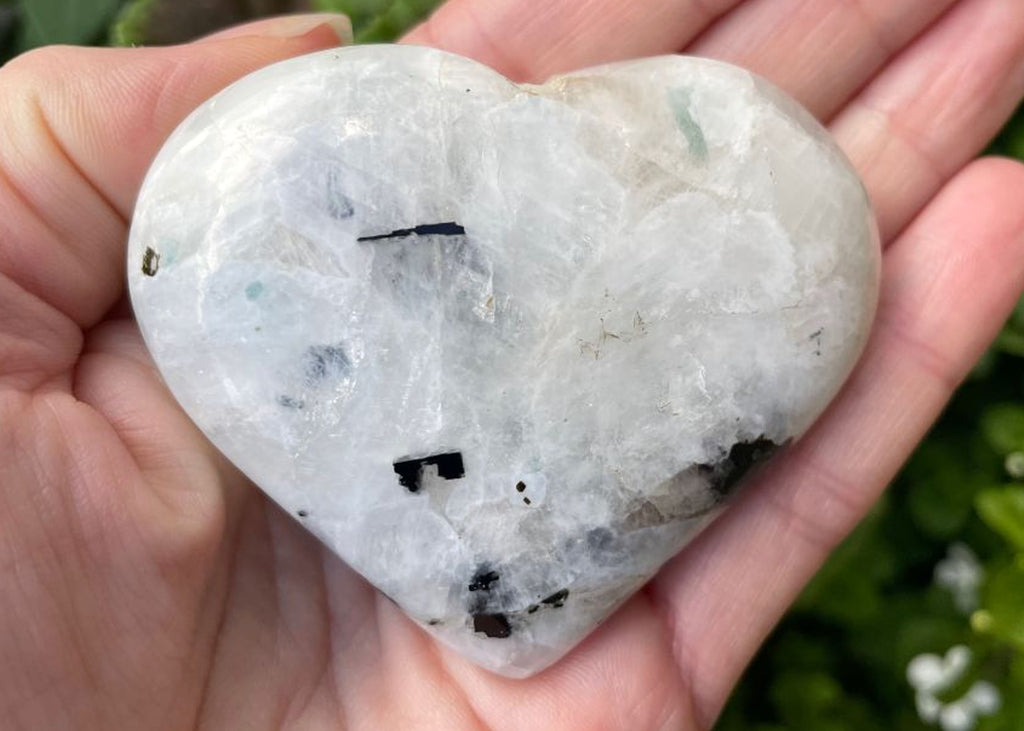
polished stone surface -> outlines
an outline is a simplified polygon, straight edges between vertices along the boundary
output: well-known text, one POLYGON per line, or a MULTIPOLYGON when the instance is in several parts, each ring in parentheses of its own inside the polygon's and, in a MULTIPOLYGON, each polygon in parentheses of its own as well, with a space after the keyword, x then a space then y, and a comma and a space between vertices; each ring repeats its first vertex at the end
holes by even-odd
POLYGON ((131 294, 144 337, 171 389, 203 432, 271 497, 439 639, 486 667, 514 677, 532 674, 558 659, 637 589, 716 514, 748 469, 806 430, 841 386, 866 340, 877 294, 878 240, 866 194, 848 162, 812 117, 767 83, 729 65, 694 58, 661 57, 610 65, 555 78, 541 86, 517 86, 473 61, 421 47, 376 46, 333 50, 276 65, 244 79, 196 111, 173 136, 152 167, 138 203, 128 254, 131 294))

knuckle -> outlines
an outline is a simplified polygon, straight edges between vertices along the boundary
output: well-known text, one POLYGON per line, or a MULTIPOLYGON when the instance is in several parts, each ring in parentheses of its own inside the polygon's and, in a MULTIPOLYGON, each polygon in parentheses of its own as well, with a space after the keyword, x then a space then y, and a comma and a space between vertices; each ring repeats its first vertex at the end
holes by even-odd
POLYGON ((24 133, 26 128, 32 128, 29 122, 36 119, 39 111, 47 98, 60 93, 67 87, 67 69, 74 66, 73 60, 66 55, 68 48, 57 46, 49 46, 28 51, 16 57, 0 68, 0 107, 4 112, 9 124, 5 125, 9 134, 24 133))

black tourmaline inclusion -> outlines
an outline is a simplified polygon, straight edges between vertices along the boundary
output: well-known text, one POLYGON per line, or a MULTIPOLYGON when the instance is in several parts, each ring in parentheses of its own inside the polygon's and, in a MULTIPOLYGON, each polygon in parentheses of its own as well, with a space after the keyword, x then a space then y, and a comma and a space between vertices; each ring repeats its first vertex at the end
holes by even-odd
POLYGON ((493 583, 499 581, 499 574, 495 571, 481 568, 473 577, 468 586, 469 591, 473 592, 478 591, 489 591, 493 583))
POLYGON ((722 497, 728 496, 736 486, 753 468, 769 459, 782 446, 762 436, 750 441, 745 441, 734 444, 725 458, 714 464, 697 464, 698 473, 710 477, 712 489, 722 497))
POLYGON ((474 632, 480 633, 492 638, 506 638, 510 636, 511 632, 511 628, 507 618, 504 614, 499 613, 489 614, 480 613, 473 615, 473 620, 474 632))
POLYGON ((562 589, 545 598, 541 602, 542 604, 556 608, 561 608, 569 595, 568 589, 562 589))
POLYGON ((465 474, 464 462, 460 451, 433 455, 421 458, 396 461, 393 465, 394 471, 399 477, 399 483, 410 492, 418 492, 420 488, 423 468, 427 465, 435 465, 440 478, 448 480, 461 479, 465 474))
POLYGON ((443 236, 460 236, 465 234, 465 228, 456 222, 442 222, 444 223, 423 224, 408 228, 398 229, 382 234, 364 236, 357 238, 357 242, 367 242, 403 238, 415 235, 422 236, 438 235, 443 236))

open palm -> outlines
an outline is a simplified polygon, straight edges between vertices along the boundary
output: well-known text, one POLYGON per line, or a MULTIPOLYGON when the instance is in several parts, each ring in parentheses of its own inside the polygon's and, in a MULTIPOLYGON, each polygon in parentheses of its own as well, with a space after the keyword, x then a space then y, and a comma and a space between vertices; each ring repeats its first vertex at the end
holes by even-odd
POLYGON ((841 395, 805 438, 762 473, 731 509, 570 656, 530 681, 507 680, 477 669, 437 644, 282 513, 216 453, 175 404, 154 369, 122 297, 126 224, 145 169, 168 134, 187 113, 226 84, 265 64, 334 44, 337 37, 327 24, 290 37, 278 21, 266 21, 179 48, 125 50, 45 49, 0 68, 0 419, 0 717, 14 729, 308 728, 692 729, 709 727, 745 664, 804 583, 877 497, 995 333, 1024 286, 1024 167, 1006 160, 968 162, 1003 123, 1024 92, 1024 17, 1018 0, 674 0, 624 3, 614 0, 453 0, 409 38, 476 58, 521 81, 617 58, 682 51, 738 62, 780 84, 826 122, 860 171, 875 202, 886 247, 880 313, 867 352, 841 395))

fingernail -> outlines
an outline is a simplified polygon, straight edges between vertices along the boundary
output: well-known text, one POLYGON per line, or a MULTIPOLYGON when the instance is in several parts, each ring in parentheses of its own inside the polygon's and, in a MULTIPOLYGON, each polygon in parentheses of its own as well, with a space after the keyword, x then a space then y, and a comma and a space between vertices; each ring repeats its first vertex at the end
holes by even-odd
POLYGON ((351 44, 353 40, 351 24, 349 20, 345 15, 334 13, 320 13, 315 14, 284 16, 265 21, 265 26, 261 30, 260 35, 288 38, 298 38, 306 35, 323 27, 328 27, 335 35, 340 46, 351 44))

